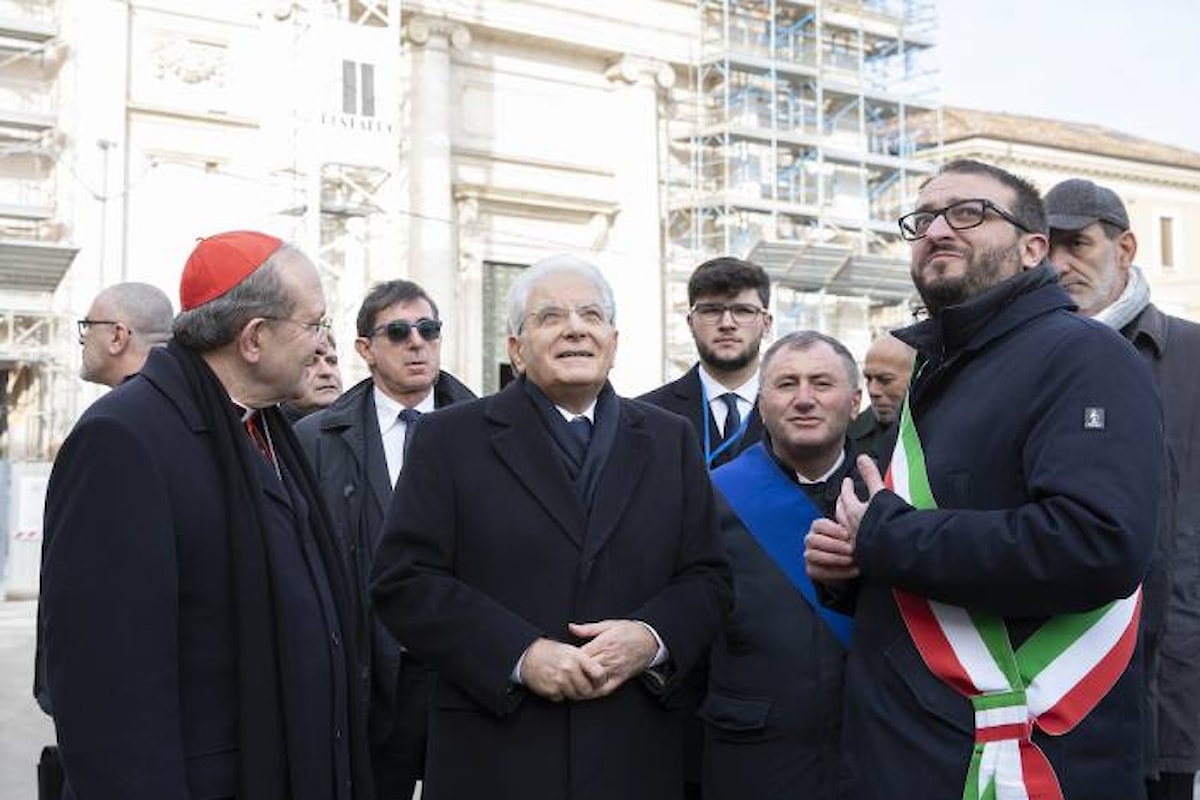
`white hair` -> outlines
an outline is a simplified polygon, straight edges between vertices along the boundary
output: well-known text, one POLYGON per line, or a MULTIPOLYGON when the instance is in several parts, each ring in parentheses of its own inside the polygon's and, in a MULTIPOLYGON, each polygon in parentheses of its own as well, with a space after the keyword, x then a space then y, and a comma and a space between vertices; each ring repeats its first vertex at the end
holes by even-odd
POLYGON ((601 294, 601 304, 610 325, 615 323, 615 303, 611 287, 596 266, 580 258, 566 253, 548 257, 535 263, 521 273, 511 287, 508 296, 508 330, 511 335, 519 335, 522 330, 529 296, 536 285, 548 276, 560 274, 569 274, 578 275, 592 282, 601 294))

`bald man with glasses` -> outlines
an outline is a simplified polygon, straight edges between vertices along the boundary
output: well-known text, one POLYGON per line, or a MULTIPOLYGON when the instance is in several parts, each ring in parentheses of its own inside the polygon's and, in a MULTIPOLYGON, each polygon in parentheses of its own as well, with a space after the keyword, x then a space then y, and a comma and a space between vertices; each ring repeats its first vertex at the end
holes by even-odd
POLYGON ((113 387, 139 372, 153 347, 164 344, 170 339, 174 314, 171 302, 163 291, 148 283, 125 282, 108 287, 100 292, 93 301, 85 318, 77 320, 78 339, 83 351, 79 377, 88 382, 113 387))
MULTIPOLYGON (((371 374, 328 407, 297 422, 296 433, 310 460, 333 517, 335 529, 352 556, 361 594, 366 601, 366 581, 385 511, 406 458, 408 438, 424 413, 476 396, 456 378, 440 369, 440 348, 443 325, 436 304, 419 285, 402 279, 375 285, 365 297, 358 314, 355 347, 371 374)), ((377 797, 383 800, 400 800, 410 798, 423 769, 428 701, 432 675, 424 664, 409 655, 379 623, 372 623, 370 745, 377 797)))

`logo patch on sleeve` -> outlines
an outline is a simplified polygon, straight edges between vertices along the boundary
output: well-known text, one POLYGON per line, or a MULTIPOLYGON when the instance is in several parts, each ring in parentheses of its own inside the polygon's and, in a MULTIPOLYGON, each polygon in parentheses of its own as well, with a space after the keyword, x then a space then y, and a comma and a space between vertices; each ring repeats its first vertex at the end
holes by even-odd
POLYGON ((1105 429, 1105 409, 1102 407, 1086 407, 1084 413, 1083 426, 1085 430, 1101 430, 1105 429))

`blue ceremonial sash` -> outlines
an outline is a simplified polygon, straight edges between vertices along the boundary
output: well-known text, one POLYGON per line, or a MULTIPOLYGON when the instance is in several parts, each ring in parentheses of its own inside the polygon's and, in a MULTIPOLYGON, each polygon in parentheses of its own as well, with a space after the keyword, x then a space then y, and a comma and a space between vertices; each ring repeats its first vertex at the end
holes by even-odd
POLYGON ((815 588, 805 570, 803 540, 813 520, 822 516, 802 489, 785 476, 766 451, 763 442, 758 442, 737 458, 712 472, 712 480, 748 531, 844 646, 848 646, 852 629, 852 618, 825 607, 817 600, 815 588))

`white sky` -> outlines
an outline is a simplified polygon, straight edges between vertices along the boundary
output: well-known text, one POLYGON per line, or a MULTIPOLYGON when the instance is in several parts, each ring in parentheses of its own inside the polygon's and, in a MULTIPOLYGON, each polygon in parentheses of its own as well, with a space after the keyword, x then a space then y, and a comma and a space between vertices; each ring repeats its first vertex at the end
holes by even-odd
POLYGON ((937 48, 944 104, 1096 124, 1137 136, 1200 151, 1200 0, 938 0, 937 48))

